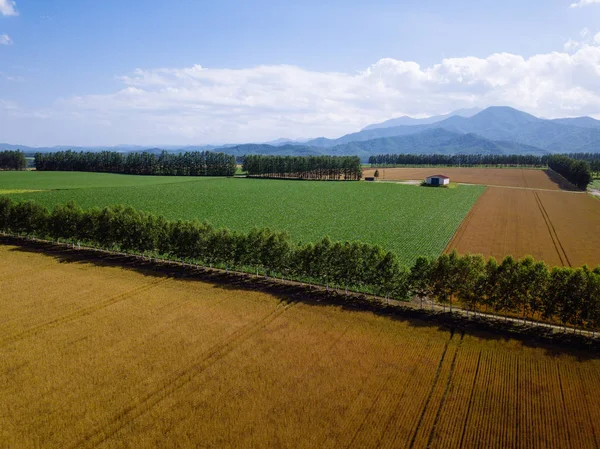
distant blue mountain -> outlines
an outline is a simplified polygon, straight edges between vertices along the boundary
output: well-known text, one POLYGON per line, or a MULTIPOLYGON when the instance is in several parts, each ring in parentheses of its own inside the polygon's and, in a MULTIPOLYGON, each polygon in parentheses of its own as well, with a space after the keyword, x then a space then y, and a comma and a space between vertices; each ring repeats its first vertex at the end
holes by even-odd
POLYGON ((469 109, 461 109, 447 114, 429 117, 420 119, 407 116, 405 116, 388 120, 381 123, 369 125, 361 130, 363 131, 401 126, 407 126, 426 125, 433 124, 454 116, 470 117, 482 111, 480 108, 473 108, 469 109))
POLYGON ((600 129, 600 120, 597 120, 590 117, 577 117, 575 118, 565 118, 553 119, 552 121, 556 123, 565 125, 574 126, 585 128, 593 128, 600 129))
POLYGON ((545 120, 509 107, 490 107, 470 117, 464 117, 456 115, 435 123, 427 125, 401 126, 372 129, 346 135, 336 139, 319 138, 308 141, 306 145, 327 148, 353 142, 365 141, 384 137, 405 136, 432 129, 439 128, 459 134, 473 134, 493 141, 510 142, 551 152, 568 153, 593 150, 600 151, 600 130, 599 121, 586 117, 571 119, 545 120))
POLYGON ((36 148, 18 145, 0 144, 0 149, 20 149, 27 153, 57 151, 71 149, 75 151, 96 151, 107 150, 123 152, 140 151, 160 152, 165 149, 171 152, 200 151, 221 151, 236 155, 253 154, 304 155, 336 154, 358 155, 365 159, 374 154, 391 153, 439 153, 534 154, 588 152, 600 152, 600 121, 589 117, 566 118, 549 120, 540 118, 509 107, 491 107, 470 116, 472 110, 460 111, 427 119, 414 119, 403 117, 368 127, 362 131, 345 135, 336 139, 319 138, 306 141, 281 139, 264 144, 178 146, 140 146, 122 145, 111 147, 80 147, 60 146, 36 148), (406 123, 399 126, 389 126, 397 123, 406 123))

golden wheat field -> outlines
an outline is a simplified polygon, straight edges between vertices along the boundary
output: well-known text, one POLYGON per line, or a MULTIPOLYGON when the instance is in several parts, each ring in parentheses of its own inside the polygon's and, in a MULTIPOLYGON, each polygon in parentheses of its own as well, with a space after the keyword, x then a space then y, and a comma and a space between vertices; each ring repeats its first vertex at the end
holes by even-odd
POLYGON ((594 448, 600 443, 600 361, 585 354, 539 348, 489 335, 468 335, 417 322, 270 295, 265 293, 193 280, 176 279, 136 270, 72 260, 61 254, 44 254, 5 244, 0 249, 0 448, 288 447, 297 448, 395 447, 400 448, 507 448, 594 448))

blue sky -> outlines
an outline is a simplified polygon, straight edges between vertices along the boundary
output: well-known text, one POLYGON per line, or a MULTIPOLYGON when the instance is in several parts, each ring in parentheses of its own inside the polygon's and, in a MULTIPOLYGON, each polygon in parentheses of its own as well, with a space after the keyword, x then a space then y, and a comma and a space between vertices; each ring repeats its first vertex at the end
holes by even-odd
POLYGON ((385 1, 232 1, 151 0, 137 1, 0 0, 0 142, 30 145, 198 144, 271 140, 278 137, 337 136, 398 115, 428 116, 464 107, 506 104, 543 116, 600 115, 600 0, 563 0, 445 1, 439 0, 385 1))

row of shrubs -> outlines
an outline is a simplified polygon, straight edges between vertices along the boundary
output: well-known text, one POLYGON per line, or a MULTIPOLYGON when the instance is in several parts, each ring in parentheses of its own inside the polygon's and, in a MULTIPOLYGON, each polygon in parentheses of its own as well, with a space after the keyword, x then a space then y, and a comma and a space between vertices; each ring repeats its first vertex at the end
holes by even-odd
POLYGON ((255 273, 284 276, 291 279, 350 289, 403 300, 412 295, 451 307, 457 303, 469 310, 485 310, 493 313, 518 315, 524 318, 548 320, 595 331, 600 325, 600 266, 592 270, 585 266, 577 269, 558 267, 550 269, 543 263, 528 257, 518 261, 509 256, 499 263, 494 259, 484 260, 481 256, 448 254, 433 258, 420 257, 411 268, 401 266, 396 255, 377 246, 358 242, 333 242, 327 237, 315 243, 294 243, 288 234, 267 229, 254 229, 249 232, 235 232, 195 221, 173 221, 128 207, 117 206, 101 209, 83 210, 73 203, 58 206, 51 212, 35 202, 13 202, 5 197, 0 199, 0 231, 44 238, 71 240, 111 249, 128 251, 255 273))

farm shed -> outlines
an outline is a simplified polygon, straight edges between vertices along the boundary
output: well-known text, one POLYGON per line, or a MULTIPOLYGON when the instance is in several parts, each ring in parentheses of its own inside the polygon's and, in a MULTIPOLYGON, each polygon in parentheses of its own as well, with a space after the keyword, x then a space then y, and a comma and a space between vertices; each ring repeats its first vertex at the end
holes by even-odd
POLYGON ((425 179, 426 184, 435 186, 442 185, 448 185, 450 182, 450 178, 444 175, 432 175, 434 176, 430 176, 425 179))

